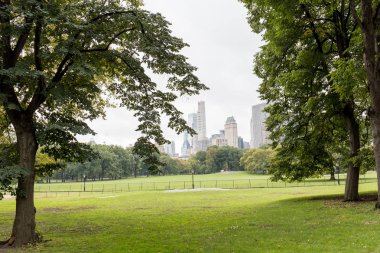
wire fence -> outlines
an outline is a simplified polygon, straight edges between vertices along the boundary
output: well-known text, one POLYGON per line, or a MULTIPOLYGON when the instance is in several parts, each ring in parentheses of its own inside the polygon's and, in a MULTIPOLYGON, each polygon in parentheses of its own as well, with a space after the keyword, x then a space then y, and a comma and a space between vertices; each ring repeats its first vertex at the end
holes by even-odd
MULTIPOLYGON (((243 189, 256 188, 276 188, 299 187, 326 186, 345 185, 345 177, 338 180, 329 180, 326 176, 326 178, 307 180, 299 182, 294 182, 290 183, 281 181, 273 182, 269 179, 237 179, 215 180, 176 181, 156 182, 117 182, 113 183, 110 181, 103 183, 99 182, 65 183, 43 184, 39 184, 35 186, 35 193, 46 197, 62 195, 71 196, 76 193, 78 195, 85 192, 100 193, 132 192, 139 191, 156 191, 182 189, 203 188, 243 189)), ((365 183, 376 182, 376 178, 371 178, 361 177, 360 182, 361 184, 365 183)))

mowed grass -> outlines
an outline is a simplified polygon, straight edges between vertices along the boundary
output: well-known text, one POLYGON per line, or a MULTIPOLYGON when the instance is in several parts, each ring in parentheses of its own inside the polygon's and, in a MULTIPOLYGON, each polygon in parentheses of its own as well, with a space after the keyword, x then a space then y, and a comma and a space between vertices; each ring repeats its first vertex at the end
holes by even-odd
MULTIPOLYGON (((365 201, 357 203, 344 203, 339 196, 344 190, 344 186, 320 186, 314 187, 280 188, 264 188, 215 191, 185 192, 171 192, 159 191, 116 193, 112 195, 91 193, 84 193, 80 196, 70 197, 44 198, 36 197, 37 214, 37 228, 48 241, 22 250, 25 252, 237 252, 380 252, 380 213, 374 209, 374 201, 365 201)), ((0 238, 6 238, 10 233, 14 212, 14 200, 0 201, 0 238)), ((377 184, 368 183, 360 186, 363 196, 373 193, 377 184)))
MULTIPOLYGON (((203 175, 194 175, 194 183, 196 188, 225 188, 236 189, 260 187, 281 187, 304 186, 327 185, 337 185, 337 181, 330 181, 327 175, 320 178, 314 178, 301 182, 286 183, 281 181, 277 182, 272 182, 269 175, 254 175, 243 172, 228 172, 224 173, 219 173, 203 175)), ((114 192, 159 190, 174 189, 188 189, 192 188, 192 179, 191 175, 176 175, 174 176, 157 176, 130 178, 119 180, 92 181, 86 180, 86 191, 114 192)), ((84 182, 67 182, 65 183, 48 183, 36 184, 35 190, 39 192, 74 191, 83 191, 84 182)), ((361 182, 376 182, 376 172, 370 171, 365 175, 361 175, 361 182)), ((340 174, 340 179, 344 180, 346 174, 340 174)))

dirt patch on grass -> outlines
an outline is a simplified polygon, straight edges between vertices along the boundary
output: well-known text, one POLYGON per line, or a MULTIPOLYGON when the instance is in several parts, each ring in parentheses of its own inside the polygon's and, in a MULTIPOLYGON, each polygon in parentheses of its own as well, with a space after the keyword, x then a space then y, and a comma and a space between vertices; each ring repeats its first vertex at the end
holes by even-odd
POLYGON ((186 192, 192 192, 209 191, 224 191, 229 190, 231 189, 215 188, 197 188, 193 189, 182 189, 166 190, 165 192, 171 193, 186 192))
POLYGON ((308 193, 306 192, 292 192, 288 194, 292 195, 304 195, 308 193))
POLYGON ((92 233, 101 231, 101 226, 94 224, 86 222, 87 223, 82 222, 82 223, 75 227, 72 227, 65 230, 66 231, 70 233, 83 233, 83 234, 87 233, 92 233))
POLYGON ((113 198, 119 197, 119 195, 113 195, 109 196, 101 196, 95 197, 99 199, 113 198))
POLYGON ((47 212, 63 212, 68 210, 64 208, 53 207, 51 208, 43 208, 42 211, 47 212))
POLYGON ((375 225, 379 224, 379 221, 371 220, 373 221, 367 221, 363 223, 366 225, 375 225))
POLYGON ((377 199, 377 195, 373 194, 363 194, 365 195, 360 195, 360 200, 358 201, 344 201, 344 197, 342 196, 323 196, 310 198, 310 200, 324 201, 323 202, 324 206, 328 207, 329 208, 351 208, 360 207, 366 205, 373 205, 374 206, 377 199))
POLYGON ((43 208, 42 211, 47 212, 68 212, 84 210, 92 210, 98 208, 94 206, 80 206, 82 207, 69 208, 61 207, 57 207, 43 208))
POLYGON ((10 200, 15 199, 15 196, 9 195, 4 195, 2 200, 10 200))

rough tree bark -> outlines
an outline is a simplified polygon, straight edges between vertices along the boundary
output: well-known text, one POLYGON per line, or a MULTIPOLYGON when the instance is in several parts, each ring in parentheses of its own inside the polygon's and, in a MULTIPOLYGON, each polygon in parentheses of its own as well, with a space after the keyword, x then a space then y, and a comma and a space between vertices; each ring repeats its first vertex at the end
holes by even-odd
POLYGON ((34 167, 35 163, 36 153, 38 146, 36 139, 35 131, 33 124, 32 116, 27 113, 18 113, 12 112, 11 120, 16 132, 17 142, 17 146, 19 154, 19 166, 24 169, 26 173, 18 179, 16 202, 16 213, 11 236, 9 240, 4 243, 3 247, 15 246, 16 247, 35 242, 38 240, 38 236, 35 231, 36 224, 35 223, 35 219, 36 209, 34 205, 34 188, 35 172, 34 167))
MULTIPOLYGON (((356 120, 352 106, 348 103, 344 108, 343 112, 345 120, 347 132, 349 133, 350 158, 354 158, 358 156, 358 153, 360 149, 360 130, 359 125, 356 120)), ((348 165, 347 175, 345 187, 345 191, 344 200, 347 201, 359 201, 359 178, 360 166, 359 161, 357 162, 350 161, 348 165)))
POLYGON ((380 47, 379 43, 380 39, 380 31, 379 33, 380 20, 379 16, 380 4, 373 6, 372 0, 361 0, 362 15, 361 20, 356 13, 356 7, 354 1, 350 2, 352 10, 355 14, 357 19, 360 24, 364 40, 364 60, 367 77, 368 86, 371 100, 371 106, 369 109, 369 113, 371 124, 372 133, 374 150, 374 154, 377 174, 378 188, 378 197, 376 205, 376 208, 380 208, 380 68, 379 53, 380 47))

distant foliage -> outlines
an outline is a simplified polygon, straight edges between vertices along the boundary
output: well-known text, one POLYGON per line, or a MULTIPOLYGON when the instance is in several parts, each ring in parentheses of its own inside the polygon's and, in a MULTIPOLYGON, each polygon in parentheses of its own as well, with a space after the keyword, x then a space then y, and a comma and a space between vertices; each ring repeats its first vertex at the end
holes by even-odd
MULTIPOLYGON (((114 145, 105 145, 97 144, 95 145, 91 145, 92 152, 97 154, 92 160, 80 163, 78 162, 69 162, 51 175, 45 174, 45 178, 48 182, 50 176, 54 179, 64 181, 68 180, 75 181, 81 181, 85 175, 86 180, 91 180, 118 179, 128 177, 146 176, 151 174, 153 172, 149 168, 149 164, 145 163, 144 160, 137 155, 133 153, 132 149, 114 145)), ((171 175, 175 174, 188 173, 187 163, 178 159, 172 158, 165 154, 157 154, 157 160, 161 163, 157 168, 158 175, 171 175)))
POLYGON ((231 171, 235 171, 244 169, 240 165, 240 158, 244 152, 242 150, 237 148, 226 146, 221 147, 215 146, 211 146, 205 151, 200 151, 190 157, 188 161, 188 166, 197 173, 214 173, 222 171, 220 170, 231 171))
POLYGON ((241 166, 248 172, 254 174, 258 173, 267 174, 270 169, 271 163, 271 159, 273 159, 274 153, 274 151, 270 149, 249 149, 251 150, 247 150, 241 158, 240 161, 241 166))

